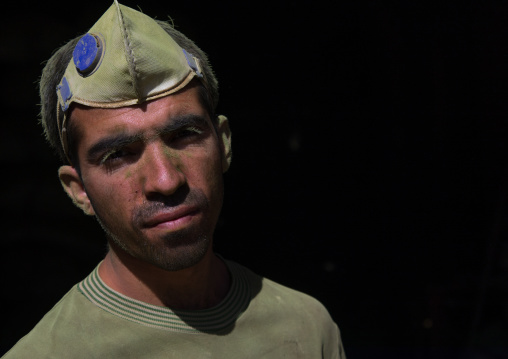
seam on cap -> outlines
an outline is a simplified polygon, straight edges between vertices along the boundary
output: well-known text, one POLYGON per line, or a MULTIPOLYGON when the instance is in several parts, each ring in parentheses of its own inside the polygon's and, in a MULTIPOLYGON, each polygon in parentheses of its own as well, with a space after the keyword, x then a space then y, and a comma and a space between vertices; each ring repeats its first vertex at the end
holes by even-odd
POLYGON ((125 53, 126 59, 133 84, 134 90, 139 103, 140 96, 137 79, 138 75, 138 71, 136 65, 136 60, 131 46, 129 33, 123 19, 123 15, 118 2, 115 0, 115 2, 117 9, 119 18, 119 22, 123 37, 125 49, 125 53))

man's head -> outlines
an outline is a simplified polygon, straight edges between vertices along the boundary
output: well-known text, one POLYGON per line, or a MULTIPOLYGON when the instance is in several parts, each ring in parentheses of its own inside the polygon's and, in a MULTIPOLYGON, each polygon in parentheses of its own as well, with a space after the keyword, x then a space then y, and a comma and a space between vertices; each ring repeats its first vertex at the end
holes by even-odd
POLYGON ((70 164, 60 167, 59 176, 66 192, 86 214, 95 215, 107 234, 112 248, 137 260, 168 270, 178 270, 194 265, 210 251, 213 232, 221 209, 223 192, 222 174, 229 166, 231 156, 229 127, 226 117, 213 114, 218 98, 217 83, 204 54, 189 40, 166 24, 156 22, 133 10, 115 3, 84 38, 72 41, 59 50, 46 65, 41 82, 42 120, 49 141, 70 164))

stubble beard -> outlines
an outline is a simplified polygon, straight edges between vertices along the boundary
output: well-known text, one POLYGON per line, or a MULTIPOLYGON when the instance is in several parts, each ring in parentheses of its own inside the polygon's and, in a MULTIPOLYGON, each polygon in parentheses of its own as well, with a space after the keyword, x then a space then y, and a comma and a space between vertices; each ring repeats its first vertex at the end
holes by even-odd
MULTIPOLYGON (((108 224, 103 215, 100 214, 94 206, 95 212, 95 216, 105 233, 111 246, 116 247, 133 257, 167 271, 177 271, 191 267, 197 264, 203 259, 210 248, 212 241, 212 233, 206 233, 205 230, 211 225, 206 223, 204 227, 197 225, 190 226, 177 231, 164 234, 158 238, 148 238, 139 227, 130 235, 121 235, 122 229, 112 224, 108 224)), ((205 209, 209 204, 207 199, 202 193, 191 191, 186 198, 194 202, 201 203, 200 208, 205 209)), ((161 202, 138 209, 137 216, 141 218, 149 213, 151 213, 164 206, 161 202)), ((135 217, 134 222, 140 222, 135 217)))
POLYGON ((128 254, 133 257, 167 271, 177 271, 192 267, 200 262, 205 256, 208 251, 211 244, 211 240, 210 236, 195 231, 191 229, 183 229, 179 231, 166 234, 155 243, 151 241, 142 235, 132 238, 130 242, 135 241, 137 251, 130 248, 125 241, 119 238, 115 235, 106 227, 98 216, 95 216, 105 232, 109 241, 128 254))

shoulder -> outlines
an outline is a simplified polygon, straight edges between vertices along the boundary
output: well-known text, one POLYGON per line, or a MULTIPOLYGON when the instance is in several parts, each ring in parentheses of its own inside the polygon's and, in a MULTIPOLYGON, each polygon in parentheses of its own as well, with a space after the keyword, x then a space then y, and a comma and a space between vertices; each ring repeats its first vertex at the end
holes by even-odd
POLYGON ((345 358, 340 332, 338 327, 323 304, 315 298, 307 294, 258 275, 243 266, 234 263, 237 271, 242 271, 246 278, 251 289, 251 299, 250 304, 237 323, 237 327, 249 327, 251 332, 263 333, 262 335, 278 345, 285 345, 289 342, 298 343, 298 347, 309 353, 321 353, 323 358, 345 358))
POLYGON ((228 261, 228 266, 243 273, 247 280, 251 289, 252 301, 255 303, 265 305, 284 312, 289 311, 303 315, 309 315, 315 318, 321 318, 324 320, 332 320, 327 310, 321 302, 312 296, 297 290, 288 287, 265 277, 259 276, 249 269, 237 263, 228 261))
POLYGON ((81 342, 79 337, 80 333, 76 329, 77 324, 82 322, 79 317, 80 313, 89 313, 93 310, 93 306, 79 291, 75 285, 39 322, 31 331, 17 342, 1 359, 20 358, 36 358, 65 357, 65 351, 81 342))

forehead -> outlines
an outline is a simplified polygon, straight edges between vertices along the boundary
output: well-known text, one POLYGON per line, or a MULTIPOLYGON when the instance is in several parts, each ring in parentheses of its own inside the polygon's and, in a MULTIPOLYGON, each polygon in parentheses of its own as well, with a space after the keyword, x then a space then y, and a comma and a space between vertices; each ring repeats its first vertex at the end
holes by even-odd
POLYGON ((73 132, 79 132, 80 141, 89 137, 100 136, 102 133, 148 131, 154 129, 168 122, 173 118, 187 114, 193 114, 207 118, 207 112, 200 98, 199 85, 191 84, 179 92, 154 100, 137 105, 118 108, 95 108, 82 105, 75 105, 70 114, 69 125, 76 128, 73 132))

